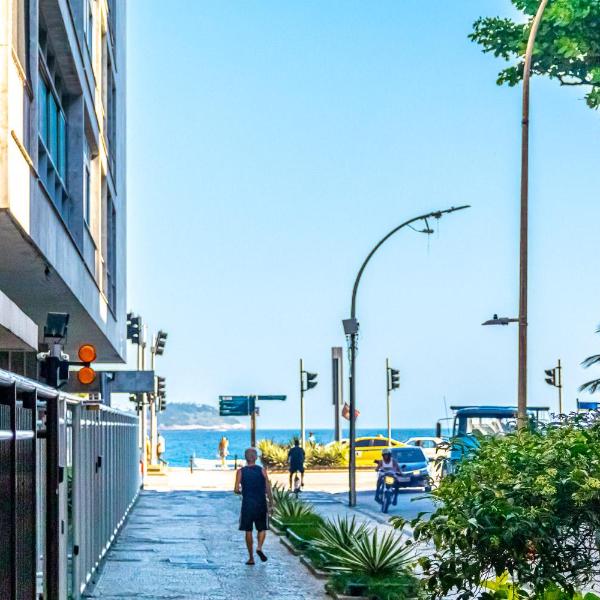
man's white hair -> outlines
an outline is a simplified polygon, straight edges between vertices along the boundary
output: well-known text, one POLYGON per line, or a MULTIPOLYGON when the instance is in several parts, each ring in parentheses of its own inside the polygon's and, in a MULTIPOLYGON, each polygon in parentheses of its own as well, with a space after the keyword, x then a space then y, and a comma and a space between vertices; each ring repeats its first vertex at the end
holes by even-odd
POLYGON ((251 447, 246 449, 244 454, 246 462, 256 462, 258 458, 258 452, 255 448, 251 447))

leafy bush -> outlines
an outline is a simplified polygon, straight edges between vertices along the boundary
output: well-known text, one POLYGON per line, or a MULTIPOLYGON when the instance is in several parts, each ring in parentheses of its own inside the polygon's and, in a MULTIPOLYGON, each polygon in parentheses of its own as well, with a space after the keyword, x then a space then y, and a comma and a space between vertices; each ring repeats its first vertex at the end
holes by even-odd
MULTIPOLYGON (((420 560, 430 598, 443 598, 452 590, 458 590, 460 599, 501 597, 498 592, 486 592, 480 597, 481 581, 493 580, 507 572, 522 598, 575 598, 576 590, 583 589, 600 575, 600 420, 598 414, 565 416, 560 425, 518 432, 507 436, 483 438, 470 457, 462 461, 455 475, 445 478, 432 495, 438 506, 429 519, 422 515, 412 522, 415 539, 427 545, 431 551, 420 560)), ((400 528, 405 520, 392 518, 394 525, 400 528)))
MULTIPOLYGON (((307 443, 305 450, 305 466, 309 468, 312 467, 342 467, 347 465, 347 451, 342 444, 336 443, 325 446, 312 443, 307 443)), ((288 469, 288 454, 289 448, 294 444, 292 440, 289 445, 284 445, 268 439, 264 439, 259 441, 257 445, 261 455, 261 461, 266 468, 288 469)))
POLYGON ((288 449, 282 445, 277 443, 272 440, 263 439, 258 442, 257 447, 261 456, 261 461, 264 466, 268 468, 286 468, 288 464, 288 449))
POLYGON ((351 591, 350 586, 357 586, 363 589, 362 594, 378 600, 410 600, 423 597, 420 588, 418 579, 410 573, 406 572, 395 575, 391 577, 373 577, 348 573, 342 573, 333 575, 330 579, 327 587, 331 588, 339 594, 346 594, 351 591))

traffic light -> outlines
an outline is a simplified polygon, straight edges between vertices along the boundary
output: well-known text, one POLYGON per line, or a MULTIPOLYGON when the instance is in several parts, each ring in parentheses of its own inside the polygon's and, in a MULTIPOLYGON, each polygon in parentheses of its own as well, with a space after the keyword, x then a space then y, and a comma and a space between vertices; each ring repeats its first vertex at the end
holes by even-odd
POLYGON ((400 385, 400 372, 398 369, 388 368, 388 391, 393 391, 391 390, 399 389, 400 385))
POLYGON ((157 386, 156 388, 157 392, 157 396, 160 398, 165 398, 166 396, 166 378, 158 376, 157 377, 157 386))
POLYGON ((316 380, 318 376, 318 374, 305 371, 304 372, 306 379, 306 386, 305 386, 303 391, 306 391, 312 389, 316 387, 318 383, 316 380))
POLYGON ((159 330, 156 336, 155 344, 153 350, 154 354, 158 356, 163 355, 166 342, 168 335, 165 331, 159 330))
POLYGON ((556 369, 548 369, 550 370, 545 370, 545 374, 546 376, 545 380, 547 384, 557 387, 556 374, 556 369))
POLYGON ((132 313, 127 313, 127 339, 132 341, 132 343, 140 345, 140 337, 142 326, 142 321, 140 316, 137 316, 132 313))
POLYGON ((91 363, 95 361, 97 357, 96 348, 90 344, 84 344, 79 347, 78 355, 80 363, 72 363, 81 367, 77 374, 78 381, 84 385, 89 385, 94 382, 96 378, 96 374, 94 370, 91 366, 91 363))

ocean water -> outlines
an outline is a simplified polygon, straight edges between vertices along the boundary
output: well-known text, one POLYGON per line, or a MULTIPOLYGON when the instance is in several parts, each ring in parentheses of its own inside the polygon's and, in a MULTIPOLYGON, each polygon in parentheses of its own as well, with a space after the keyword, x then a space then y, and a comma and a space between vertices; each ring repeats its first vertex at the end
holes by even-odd
MULTIPOLYGON (((160 430, 166 442, 164 458, 172 466, 188 467, 192 454, 197 458, 216 459, 218 455, 218 444, 224 434, 229 440, 229 459, 234 459, 236 455, 242 459, 244 451, 250 444, 250 432, 246 430, 211 431, 203 430, 160 430)), ((270 439, 282 443, 287 443, 299 434, 297 429, 258 429, 257 434, 257 440, 264 439, 270 439)), ((401 441, 416 436, 435 436, 435 429, 392 429, 392 438, 401 441)), ((334 430, 324 429, 313 430, 317 443, 327 443, 334 440, 334 430)), ((357 437, 364 436, 387 435, 387 431, 379 429, 366 429, 358 428, 357 437)), ((349 432, 343 431, 343 437, 347 437, 349 432)))

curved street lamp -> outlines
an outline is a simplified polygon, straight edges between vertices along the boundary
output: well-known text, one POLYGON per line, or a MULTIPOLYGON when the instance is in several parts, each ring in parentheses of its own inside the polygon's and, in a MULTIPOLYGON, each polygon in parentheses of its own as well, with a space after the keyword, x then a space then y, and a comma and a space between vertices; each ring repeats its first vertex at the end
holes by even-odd
POLYGON ((429 234, 434 231, 430 228, 427 220, 431 218, 440 219, 443 215, 469 208, 470 204, 457 207, 452 207, 446 210, 434 211, 408 220, 392 230, 375 245, 362 264, 355 280, 352 293, 351 308, 351 318, 343 321, 344 331, 349 340, 350 356, 349 382, 350 386, 349 418, 350 422, 349 435, 349 506, 356 506, 356 467, 355 444, 355 416, 356 404, 355 400, 356 380, 356 362, 357 344, 359 324, 356 318, 356 300, 359 283, 367 265, 379 248, 391 237, 403 228, 419 221, 424 221, 425 229, 421 232, 429 234))

